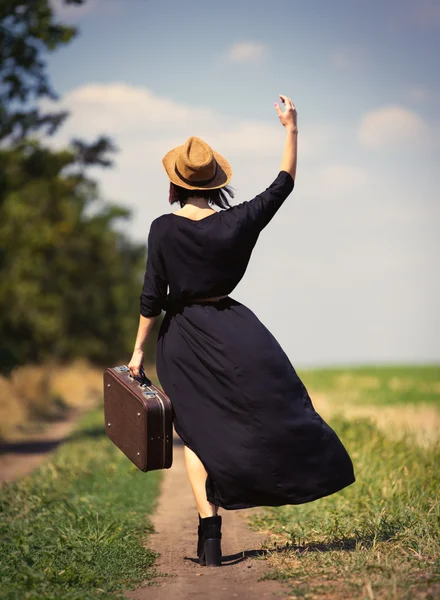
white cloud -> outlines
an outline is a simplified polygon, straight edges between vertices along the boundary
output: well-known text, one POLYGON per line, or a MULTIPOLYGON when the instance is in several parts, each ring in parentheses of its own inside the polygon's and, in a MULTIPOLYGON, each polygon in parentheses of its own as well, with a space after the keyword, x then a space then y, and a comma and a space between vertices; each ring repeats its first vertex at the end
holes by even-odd
MULTIPOLYGON (((166 211, 166 197, 168 181, 161 162, 163 155, 171 148, 181 144, 192 134, 204 139, 230 161, 234 173, 232 183, 237 191, 237 201, 248 199, 269 185, 278 172, 284 147, 284 131, 272 105, 268 106, 267 121, 232 118, 208 108, 180 104, 169 98, 157 96, 146 88, 130 86, 123 83, 87 85, 74 89, 65 95, 57 108, 70 110, 70 116, 51 142, 58 147, 66 146, 73 137, 92 141, 98 134, 106 134, 113 138, 120 151, 115 157, 115 168, 108 170, 92 169, 91 174, 100 182, 102 191, 107 198, 123 203, 133 210, 133 222, 128 226, 135 239, 144 239, 146 227, 153 215, 166 211)), ((357 179, 352 167, 341 165, 327 165, 340 132, 335 126, 314 124, 302 126, 299 140, 300 172, 303 188, 320 196, 329 189, 334 193, 345 191, 357 179), (320 166, 307 169, 308 163, 320 166)), ((45 108, 53 108, 48 101, 44 101, 45 108)))
MULTIPOLYGON (((160 160, 169 149, 183 143, 190 135, 196 135, 204 139, 231 162, 234 174, 233 185, 239 189, 246 185, 247 180, 274 176, 281 158, 283 145, 283 130, 274 111, 273 122, 239 120, 217 113, 210 109, 183 105, 169 98, 157 96, 146 88, 130 86, 123 83, 89 84, 75 89, 65 95, 57 107, 69 110, 72 114, 51 142, 58 146, 64 146, 74 137, 92 140, 101 133, 113 137, 120 151, 115 158, 115 168, 107 171, 97 170, 91 173, 98 178, 107 197, 128 204, 133 210, 136 218, 130 228, 132 235, 139 239, 145 238, 145 229, 153 214, 159 214, 166 209, 167 179, 160 160)), ((43 105, 50 108, 50 103, 44 100, 43 105)))
POLYGON ((252 42, 239 42, 231 47, 228 52, 228 57, 231 62, 255 62, 264 59, 267 54, 268 50, 264 44, 252 42))
MULTIPOLYGON (((75 89, 65 95, 61 104, 72 110, 75 128, 80 127, 84 136, 90 129, 111 131, 113 135, 129 136, 143 134, 147 134, 149 138, 158 133, 173 132, 179 133, 181 129, 196 124, 203 126, 213 121, 214 115, 209 109, 199 109, 195 110, 176 103, 170 99, 157 96, 152 93, 146 88, 130 86, 122 83, 112 84, 89 84, 75 89)), ((68 122, 65 129, 74 127, 68 122)))
POLYGON ((416 112, 399 105, 388 105, 369 112, 362 117, 358 132, 358 139, 363 146, 370 149, 388 150, 397 149, 405 149, 405 144, 413 144, 422 145, 429 141, 429 129, 426 123, 416 112))
MULTIPOLYGON (((138 151, 140 147, 151 150, 156 155, 175 144, 182 143, 190 134, 205 138, 211 145, 218 146, 219 151, 242 160, 246 157, 262 160, 270 156, 282 157, 283 130, 272 106, 268 107, 268 118, 273 117, 273 122, 232 118, 203 107, 190 107, 156 95, 146 88, 130 86, 123 83, 107 84, 91 84, 77 88, 66 94, 57 106, 71 111, 71 115, 56 137, 59 144, 66 144, 72 136, 89 138, 101 132, 114 136, 124 152, 138 151)), ((310 158, 322 155, 330 145, 334 134, 329 126, 303 126, 300 144, 302 155, 310 158)), ((46 100, 42 105, 51 106, 46 100)))

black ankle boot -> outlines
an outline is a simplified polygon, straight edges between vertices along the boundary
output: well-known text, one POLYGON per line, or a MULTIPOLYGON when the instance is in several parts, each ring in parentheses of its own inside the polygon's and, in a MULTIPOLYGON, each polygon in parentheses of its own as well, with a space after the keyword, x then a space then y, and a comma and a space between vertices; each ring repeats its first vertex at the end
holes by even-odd
POLYGON ((198 532, 198 536, 197 553, 197 557, 201 557, 200 556, 202 549, 202 535, 201 518, 199 513, 198 517, 199 519, 198 532))
POLYGON ((221 566, 221 530, 222 518, 218 515, 201 519, 199 514, 199 538, 197 551, 199 559, 199 564, 203 566, 221 566))

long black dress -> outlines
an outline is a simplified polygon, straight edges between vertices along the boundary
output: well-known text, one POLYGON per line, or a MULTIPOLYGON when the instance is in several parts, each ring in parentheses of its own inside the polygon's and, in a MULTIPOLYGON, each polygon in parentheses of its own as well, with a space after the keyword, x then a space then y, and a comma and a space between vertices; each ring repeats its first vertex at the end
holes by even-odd
POLYGON ((248 307, 230 297, 213 302, 191 303, 191 299, 212 297, 231 293, 243 276, 260 232, 269 222, 293 189, 294 181, 288 172, 281 171, 269 188, 251 200, 217 212, 197 221, 171 213, 162 215, 152 222, 148 239, 148 255, 144 283, 140 299, 140 313, 146 317, 158 316, 164 308, 166 312, 157 339, 157 371, 160 382, 173 404, 176 432, 185 444, 196 453, 207 471, 206 492, 209 501, 225 509, 242 509, 251 507, 306 503, 334 493, 355 482, 352 460, 337 435, 315 410, 307 391, 287 356, 273 335, 248 307))

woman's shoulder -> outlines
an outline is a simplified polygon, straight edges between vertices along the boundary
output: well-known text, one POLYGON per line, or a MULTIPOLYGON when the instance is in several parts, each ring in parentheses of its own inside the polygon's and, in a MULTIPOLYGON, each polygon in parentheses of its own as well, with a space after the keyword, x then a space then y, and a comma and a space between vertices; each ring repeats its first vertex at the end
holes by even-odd
POLYGON ((166 220, 167 214, 161 215, 155 218, 150 222, 150 226, 148 236, 150 240, 158 241, 161 237, 162 238, 167 228, 167 218, 166 220))
POLYGON ((151 223, 151 229, 159 230, 168 224, 170 220, 171 213, 166 213, 161 215, 160 215, 152 220, 151 223))

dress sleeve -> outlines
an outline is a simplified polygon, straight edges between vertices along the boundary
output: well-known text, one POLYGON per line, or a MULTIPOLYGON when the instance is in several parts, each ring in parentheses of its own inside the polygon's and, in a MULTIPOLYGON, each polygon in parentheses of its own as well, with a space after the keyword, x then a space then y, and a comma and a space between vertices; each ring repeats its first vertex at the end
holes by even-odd
POLYGON ((277 177, 269 187, 264 191, 251 200, 243 202, 239 205, 245 212, 245 217, 249 222, 253 224, 258 232, 262 230, 270 221, 294 188, 294 181, 291 175, 285 171, 280 171, 277 177))
POLYGON ((162 257, 159 250, 156 230, 157 224, 153 221, 150 228, 147 245, 147 257, 146 268, 143 287, 140 297, 140 314, 146 317, 159 316, 164 306, 168 286, 162 257))

